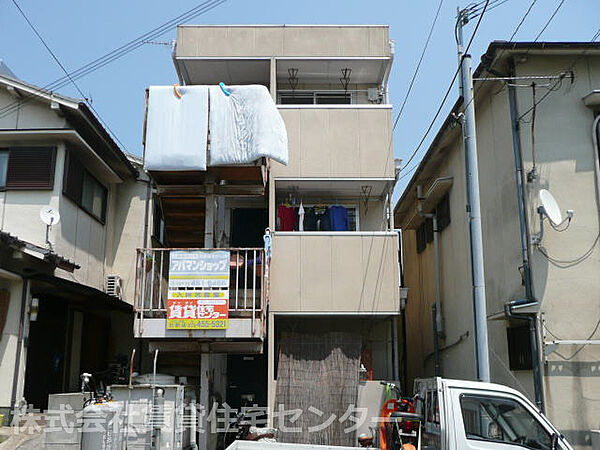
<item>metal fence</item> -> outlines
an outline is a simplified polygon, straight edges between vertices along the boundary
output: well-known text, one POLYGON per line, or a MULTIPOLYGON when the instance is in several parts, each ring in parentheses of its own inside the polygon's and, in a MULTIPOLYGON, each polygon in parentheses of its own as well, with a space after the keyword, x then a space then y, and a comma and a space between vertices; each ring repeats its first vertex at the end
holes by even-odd
POLYGON ((230 251, 229 314, 233 317, 237 315, 243 317, 255 317, 257 312, 261 312, 265 301, 265 291, 264 287, 265 271, 264 249, 260 248, 191 249, 157 248, 153 249, 138 249, 136 263, 135 310, 143 318, 166 318, 166 309, 168 293, 170 257, 171 252, 177 250, 225 250, 230 251))

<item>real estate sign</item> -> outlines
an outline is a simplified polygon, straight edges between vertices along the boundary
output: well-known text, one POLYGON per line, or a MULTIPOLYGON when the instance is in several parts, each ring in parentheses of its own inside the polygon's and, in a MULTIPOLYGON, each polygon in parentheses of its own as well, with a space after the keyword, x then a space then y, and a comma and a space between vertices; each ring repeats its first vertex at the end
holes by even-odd
POLYGON ((230 252, 223 250, 186 250, 184 251, 170 251, 166 329, 226 329, 228 325, 228 312, 230 271, 229 273, 230 252))

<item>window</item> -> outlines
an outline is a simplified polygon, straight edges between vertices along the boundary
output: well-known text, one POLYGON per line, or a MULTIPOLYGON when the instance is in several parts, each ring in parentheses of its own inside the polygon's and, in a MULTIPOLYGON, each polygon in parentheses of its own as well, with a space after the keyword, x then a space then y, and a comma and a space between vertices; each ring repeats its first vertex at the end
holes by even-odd
POLYGON ((508 350, 509 356, 509 364, 510 370, 532 370, 532 361, 530 335, 529 326, 525 326, 511 327, 507 329, 508 350))
POLYGON ((279 104, 352 104, 353 100, 352 93, 340 90, 340 91, 317 92, 319 91, 312 92, 284 91, 279 91, 279 104))
POLYGON ((460 400, 465 432, 467 439, 500 442, 517 445, 525 448, 547 450, 551 450, 552 444, 552 436, 532 414, 522 405, 515 400, 507 398, 471 395, 462 395, 460 400))
POLYGON ((55 147, 11 147, 0 149, 0 188, 5 189, 53 189, 55 162, 55 147))
POLYGON ((107 190, 80 162, 71 152, 68 152, 65 164, 65 170, 63 184, 63 193, 85 211, 104 224, 106 214, 107 196, 107 190))
POLYGON ((440 201, 436 207, 436 212, 438 231, 439 232, 443 231, 451 222, 450 217, 450 209, 449 194, 447 193, 440 201))
POLYGON ((433 220, 429 218, 426 218, 416 231, 417 247, 417 253, 420 253, 424 251, 428 243, 433 242, 433 220))

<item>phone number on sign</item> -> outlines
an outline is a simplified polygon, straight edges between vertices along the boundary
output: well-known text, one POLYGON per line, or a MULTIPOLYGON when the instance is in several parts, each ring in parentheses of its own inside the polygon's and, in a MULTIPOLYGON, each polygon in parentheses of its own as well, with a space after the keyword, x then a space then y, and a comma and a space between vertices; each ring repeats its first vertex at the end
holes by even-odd
POLYGON ((212 320, 200 319, 167 319, 167 329, 227 329, 228 323, 227 319, 212 320))

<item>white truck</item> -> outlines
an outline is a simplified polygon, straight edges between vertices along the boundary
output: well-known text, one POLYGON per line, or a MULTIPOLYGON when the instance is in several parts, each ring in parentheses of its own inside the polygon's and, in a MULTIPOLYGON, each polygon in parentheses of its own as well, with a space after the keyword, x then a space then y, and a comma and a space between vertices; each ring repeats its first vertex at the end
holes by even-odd
POLYGON ((482 450, 493 449, 497 450, 510 449, 572 450, 571 446, 561 434, 539 410, 520 392, 502 385, 487 383, 436 378, 416 380, 415 385, 416 402, 415 408, 420 427, 420 448, 434 450, 462 450, 473 449, 482 450))
MULTIPOLYGON (((392 429, 392 436, 388 434, 387 439, 375 439, 374 448, 385 450, 417 449, 422 450, 512 450, 524 449, 547 450, 572 450, 571 446, 561 434, 539 410, 520 392, 502 385, 487 383, 436 378, 417 380, 415 384, 415 395, 412 400, 414 412, 391 412, 389 425, 392 429), (406 427, 399 424, 409 421, 414 423, 413 431, 406 433, 406 427)), ((290 450, 342 450, 346 447, 240 441, 235 441, 227 450, 283 449, 290 450)))

